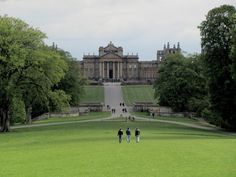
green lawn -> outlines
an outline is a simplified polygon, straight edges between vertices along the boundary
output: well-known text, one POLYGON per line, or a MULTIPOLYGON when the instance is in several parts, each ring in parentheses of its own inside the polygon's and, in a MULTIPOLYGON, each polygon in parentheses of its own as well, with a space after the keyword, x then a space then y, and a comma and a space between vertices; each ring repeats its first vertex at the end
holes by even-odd
POLYGON ((81 100, 81 103, 88 102, 103 102, 104 104, 104 87, 102 86, 91 85, 89 86, 85 86, 85 93, 81 100))
POLYGON ((56 118, 52 118, 41 120, 39 120, 32 123, 34 124, 43 124, 47 123, 62 122, 69 122, 74 121, 87 120, 103 118, 111 116, 111 113, 109 112, 91 112, 85 115, 78 116, 72 117, 64 117, 56 118))
POLYGON ((151 102, 156 103, 155 99, 154 98, 154 90, 152 85, 128 85, 126 86, 122 86, 123 97, 126 104, 126 105, 130 106, 133 105, 134 102, 138 102, 142 101, 147 102, 151 102))
POLYGON ((84 177, 174 177, 235 177, 236 171, 236 137, 222 132, 213 132, 187 128, 179 125, 175 125, 153 122, 111 122, 99 121, 101 122, 78 123, 56 126, 21 129, 17 129, 10 133, 4 134, 0 134, 0 150, 1 154, 0 159, 1 165, 0 172, 0 176, 5 177, 75 177, 79 176, 84 177), (135 143, 133 138, 130 144, 123 142, 119 144, 116 134, 119 127, 125 128, 130 127, 132 131, 132 136, 135 127, 139 127, 141 131, 141 140, 139 144, 135 143))

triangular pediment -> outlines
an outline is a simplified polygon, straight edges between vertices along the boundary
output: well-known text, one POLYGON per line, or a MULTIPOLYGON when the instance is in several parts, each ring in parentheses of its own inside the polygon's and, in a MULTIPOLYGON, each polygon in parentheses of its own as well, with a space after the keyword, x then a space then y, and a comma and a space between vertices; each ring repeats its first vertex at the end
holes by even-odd
POLYGON ((116 48, 112 42, 110 42, 104 49, 104 50, 109 52, 110 51, 117 51, 118 50, 117 46, 116 48))
POLYGON ((107 46, 105 49, 104 47, 105 51, 117 51, 118 49, 118 48, 112 45, 107 46))
POLYGON ((118 48, 116 47, 111 43, 112 44, 110 44, 106 47, 104 48, 104 52, 107 53, 114 53, 118 52, 118 48))
POLYGON ((108 53, 104 55, 100 58, 103 59, 122 59, 122 57, 114 53, 108 53))

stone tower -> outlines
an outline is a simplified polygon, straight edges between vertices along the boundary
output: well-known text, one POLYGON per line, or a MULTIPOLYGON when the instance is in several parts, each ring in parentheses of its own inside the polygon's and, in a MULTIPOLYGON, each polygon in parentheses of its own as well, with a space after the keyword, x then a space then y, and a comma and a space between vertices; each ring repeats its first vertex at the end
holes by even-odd
POLYGON ((168 54, 173 54, 182 52, 181 51, 180 44, 178 41, 177 46, 178 47, 176 47, 175 43, 171 49, 170 45, 168 41, 167 46, 165 43, 163 49, 164 50, 157 50, 157 61, 159 62, 165 58, 168 54))

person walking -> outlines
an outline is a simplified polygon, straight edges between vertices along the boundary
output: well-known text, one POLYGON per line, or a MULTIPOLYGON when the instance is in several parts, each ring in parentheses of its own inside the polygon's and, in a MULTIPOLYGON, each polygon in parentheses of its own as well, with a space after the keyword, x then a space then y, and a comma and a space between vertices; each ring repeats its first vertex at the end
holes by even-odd
POLYGON ((139 143, 140 137, 140 131, 137 127, 135 130, 136 143, 139 143))
POLYGON ((127 142, 130 143, 131 137, 131 133, 130 128, 127 128, 126 132, 127 138, 127 142))
POLYGON ((121 143, 122 142, 123 130, 120 128, 118 131, 117 135, 119 139, 119 143, 121 143))
POLYGON ((154 111, 152 114, 152 118, 154 119, 155 115, 154 111))

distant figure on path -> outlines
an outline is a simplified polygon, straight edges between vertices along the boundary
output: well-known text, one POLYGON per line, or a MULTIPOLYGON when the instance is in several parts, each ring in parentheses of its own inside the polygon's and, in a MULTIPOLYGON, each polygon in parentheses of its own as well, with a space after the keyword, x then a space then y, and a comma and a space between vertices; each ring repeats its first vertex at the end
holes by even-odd
POLYGON ((120 128, 117 135, 119 139, 119 143, 121 143, 122 142, 123 130, 120 128))
POLYGON ((136 143, 139 143, 140 137, 140 131, 137 127, 135 130, 136 143))
POLYGON ((115 114, 115 109, 113 109, 115 108, 111 109, 112 113, 115 114))
POLYGON ((126 132, 127 138, 127 142, 130 143, 131 137, 131 133, 130 128, 127 128, 126 132))

